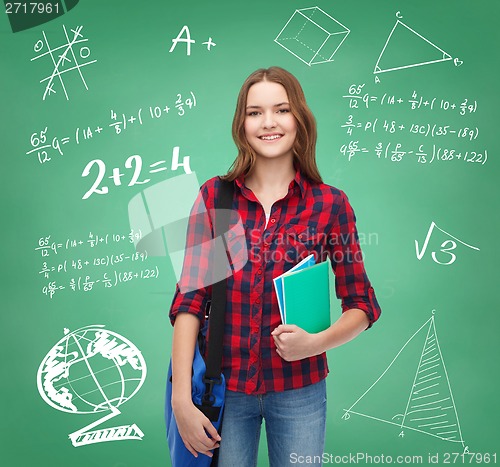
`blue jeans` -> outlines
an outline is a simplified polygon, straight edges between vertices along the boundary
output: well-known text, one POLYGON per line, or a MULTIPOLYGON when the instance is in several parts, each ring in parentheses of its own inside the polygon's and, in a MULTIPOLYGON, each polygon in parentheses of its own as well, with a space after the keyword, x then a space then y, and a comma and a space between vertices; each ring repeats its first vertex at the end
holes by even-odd
POLYGON ((253 467, 257 465, 258 450, 262 419, 265 419, 270 467, 278 467, 296 464, 299 456, 322 456, 324 450, 326 423, 326 379, 319 382, 299 389, 268 393, 263 395, 250 395, 226 390, 226 395, 219 452, 219 467, 253 467))

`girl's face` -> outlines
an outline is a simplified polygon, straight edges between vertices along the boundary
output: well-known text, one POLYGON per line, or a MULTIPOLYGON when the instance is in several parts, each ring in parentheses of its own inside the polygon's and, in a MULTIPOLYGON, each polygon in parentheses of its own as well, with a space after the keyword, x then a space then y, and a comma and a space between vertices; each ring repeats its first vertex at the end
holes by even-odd
POLYGON ((250 145, 257 155, 264 158, 294 158, 292 149, 296 138, 297 127, 295 118, 291 112, 287 94, 285 88, 279 83, 264 81, 252 85, 249 89, 247 97, 246 114, 244 125, 246 137, 250 145))

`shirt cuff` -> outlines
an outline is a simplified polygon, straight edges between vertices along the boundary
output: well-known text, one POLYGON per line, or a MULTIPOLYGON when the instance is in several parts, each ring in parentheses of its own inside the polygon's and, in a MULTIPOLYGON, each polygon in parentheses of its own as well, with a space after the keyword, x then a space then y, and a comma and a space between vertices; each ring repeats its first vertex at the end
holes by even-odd
POLYGON ((200 321, 200 326, 204 326, 205 322, 205 318, 208 301, 208 294, 201 294, 199 290, 189 292, 184 294, 180 292, 178 285, 172 301, 172 303, 169 314, 170 321, 173 327, 178 313, 185 312, 192 314, 198 317, 200 321))
POLYGON ((368 296, 352 296, 345 298, 342 302, 342 312, 346 311, 354 308, 359 309, 365 312, 369 320, 369 326, 365 329, 369 329, 378 319, 380 317, 381 311, 380 307, 375 296, 374 290, 371 286, 368 290, 368 296))

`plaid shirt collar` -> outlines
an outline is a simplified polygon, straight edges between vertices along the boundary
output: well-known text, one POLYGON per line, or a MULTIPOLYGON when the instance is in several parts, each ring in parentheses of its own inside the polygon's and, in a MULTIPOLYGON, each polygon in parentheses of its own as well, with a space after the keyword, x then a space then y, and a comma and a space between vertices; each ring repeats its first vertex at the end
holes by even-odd
MULTIPOLYGON (((296 171, 294 179, 290 183, 289 187, 289 191, 294 189, 295 187, 299 187, 301 199, 304 199, 306 195, 307 189, 309 188, 309 184, 306 178, 302 173, 296 163, 294 163, 294 167, 296 171)), ((243 174, 235 179, 236 184, 240 189, 243 195, 249 194, 247 191, 248 189, 244 183, 245 179, 245 175, 243 174)))

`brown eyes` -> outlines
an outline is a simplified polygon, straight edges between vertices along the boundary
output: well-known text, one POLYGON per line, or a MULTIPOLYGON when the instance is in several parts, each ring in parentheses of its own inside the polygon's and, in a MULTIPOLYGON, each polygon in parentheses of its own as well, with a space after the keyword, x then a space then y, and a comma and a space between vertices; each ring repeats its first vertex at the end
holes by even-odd
MULTIPOLYGON (((247 116, 256 116, 260 114, 262 112, 258 111, 251 111, 246 113, 247 116)), ((282 114, 289 113, 290 111, 290 109, 279 109, 278 108, 277 113, 282 114)))

